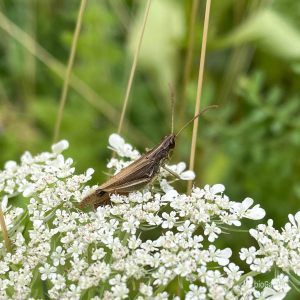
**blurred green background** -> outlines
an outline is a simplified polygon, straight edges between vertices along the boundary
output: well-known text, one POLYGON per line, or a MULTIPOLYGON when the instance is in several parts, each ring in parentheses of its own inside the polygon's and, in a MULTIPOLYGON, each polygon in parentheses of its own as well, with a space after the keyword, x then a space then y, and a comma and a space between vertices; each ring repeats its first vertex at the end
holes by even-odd
MULTIPOLYGON (((196 161, 197 185, 224 183, 227 193, 234 201, 249 196, 266 209, 268 217, 276 220, 276 226, 280 227, 286 222, 288 213, 299 211, 300 191, 300 80, 300 2, 292 0, 257 1, 232 0, 212 1, 203 89, 202 108, 210 104, 219 104, 219 108, 206 113, 200 120, 196 161)), ((27 150, 36 153, 49 150, 52 143, 57 112, 80 1, 42 0, 15 1, 0 1, 0 159, 1 169, 7 160, 18 160, 21 153, 27 150)), ((77 49, 72 78, 65 108, 60 137, 69 140, 71 146, 66 155, 73 157, 78 173, 92 166, 96 170, 95 183, 105 180, 106 164, 111 154, 107 147, 108 136, 117 130, 118 123, 133 56, 140 30, 146 1, 89 0, 86 8, 77 49)), ((126 140, 142 151, 155 145, 162 137, 170 132, 171 115, 169 83, 174 87, 176 98, 175 127, 178 129, 193 116, 196 91, 205 1, 199 1, 195 24, 191 25, 192 1, 153 0, 131 94, 125 125, 121 133, 126 140), (189 38, 194 30, 194 46, 189 47, 189 38), (190 52, 190 65, 186 58, 190 52)), ((189 161, 192 125, 179 138, 171 162, 189 161)))

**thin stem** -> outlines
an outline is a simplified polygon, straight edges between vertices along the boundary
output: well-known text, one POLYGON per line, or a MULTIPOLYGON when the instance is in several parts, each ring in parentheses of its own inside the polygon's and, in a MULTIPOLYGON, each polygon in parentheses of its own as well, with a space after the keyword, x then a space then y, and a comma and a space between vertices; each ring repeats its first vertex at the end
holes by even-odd
POLYGON ((118 128, 118 135, 121 132, 127 107, 132 84, 136 68, 137 62, 141 47, 145 29, 151 4, 151 0, 148 0, 147 3, 144 17, 140 35, 138 42, 138 43, 134 56, 133 64, 132 65, 130 74, 126 90, 123 106, 121 115, 118 128))
POLYGON ((186 95, 187 87, 191 71, 192 65, 193 54, 195 37, 195 28, 199 3, 199 0, 193 0, 192 4, 188 36, 188 44, 187 53, 186 53, 184 66, 183 81, 182 96, 181 100, 178 105, 179 117, 180 122, 184 123, 184 119, 186 107, 186 101, 187 103, 186 95))
POLYGON ((0 207, 0 227, 2 232, 3 238, 5 245, 6 248, 8 252, 11 252, 11 244, 8 233, 6 225, 5 220, 2 209, 0 207))
POLYGON ((240 278, 236 283, 236 285, 238 285, 244 281, 248 276, 254 277, 259 274, 259 273, 255 271, 251 271, 241 276, 240 278))
MULTIPOLYGON (((203 35, 202 42, 200 58, 199 70, 197 90, 196 102, 194 115, 196 116, 200 111, 201 97, 202 92, 203 76, 205 59, 206 49, 207 35, 208 31, 209 19, 211 0, 207 0, 206 5, 204 21, 203 35)), ((194 122, 192 139, 191 148, 189 169, 194 171, 195 154, 196 150, 196 146, 198 127, 198 121, 199 120, 195 119, 194 122)), ((186 192, 190 193, 192 186, 192 181, 188 181, 188 191, 186 192)))
POLYGON ((62 119, 65 105, 67 96, 68 89, 70 78, 71 72, 73 65, 77 46, 78 40, 79 35, 82 22, 83 14, 85 9, 86 3, 87 0, 81 0, 81 3, 77 19, 76 26, 73 39, 72 42, 71 50, 68 62, 65 79, 61 95, 57 118, 55 126, 53 141, 56 142, 58 138, 62 119))

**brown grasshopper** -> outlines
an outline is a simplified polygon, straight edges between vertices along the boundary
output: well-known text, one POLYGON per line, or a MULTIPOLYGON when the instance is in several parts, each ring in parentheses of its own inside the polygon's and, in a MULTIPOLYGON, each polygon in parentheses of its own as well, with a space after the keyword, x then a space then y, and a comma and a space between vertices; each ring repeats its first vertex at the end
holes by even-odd
MULTIPOLYGON (((96 209, 99 206, 110 204, 110 194, 117 193, 115 194, 127 195, 131 192, 141 189, 154 180, 160 169, 160 167, 164 167, 165 162, 169 157, 172 149, 174 149, 176 137, 180 134, 182 130, 186 128, 189 124, 203 113, 209 109, 217 107, 216 104, 208 107, 195 116, 180 129, 176 135, 172 133, 164 137, 159 144, 158 144, 139 158, 123 169, 120 172, 113 176, 101 185, 93 192, 84 198, 79 204, 80 209, 93 204, 96 209)), ((178 175, 165 167, 165 169, 175 176, 178 175)))

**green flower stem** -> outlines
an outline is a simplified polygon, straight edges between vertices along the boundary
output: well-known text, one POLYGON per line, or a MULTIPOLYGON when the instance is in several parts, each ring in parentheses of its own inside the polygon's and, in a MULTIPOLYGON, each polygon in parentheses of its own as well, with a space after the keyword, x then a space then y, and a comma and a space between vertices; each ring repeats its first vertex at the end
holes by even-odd
POLYGON ((4 241, 5 246, 8 252, 11 252, 12 248, 11 249, 11 244, 8 233, 6 225, 5 220, 2 209, 0 207, 0 226, 2 233, 4 241))
POLYGON ((240 278, 236 283, 236 284, 240 284, 241 283, 249 276, 255 277, 256 275, 260 274, 259 272, 251 271, 241 276, 240 278))

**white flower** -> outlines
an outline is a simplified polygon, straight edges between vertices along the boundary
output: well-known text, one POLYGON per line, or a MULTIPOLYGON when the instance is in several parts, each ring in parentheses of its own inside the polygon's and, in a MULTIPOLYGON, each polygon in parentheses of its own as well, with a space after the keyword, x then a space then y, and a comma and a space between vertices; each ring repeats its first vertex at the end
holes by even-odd
POLYGON ((285 298, 286 294, 285 292, 278 292, 275 290, 269 287, 265 287, 261 293, 261 298, 259 299, 274 300, 281 300, 285 298))
POLYGON ((58 154, 59 154, 65 150, 68 149, 69 145, 68 141, 67 140, 63 140, 59 142, 53 145, 52 144, 52 149, 53 153, 58 154))
POLYGON ((136 217, 130 216, 128 220, 129 221, 124 222, 122 226, 122 229, 127 232, 133 234, 135 234, 138 227, 140 223, 139 221, 134 218, 136 217))
POLYGON ((205 226, 204 235, 208 235, 208 239, 210 242, 214 242, 218 237, 218 236, 221 232, 221 229, 217 227, 215 223, 214 222, 211 224, 205 224, 205 226))
POLYGON ((264 257, 262 258, 255 258, 253 263, 250 266, 251 270, 261 273, 265 273, 270 270, 273 265, 273 259, 270 257, 264 257))
POLYGON ((217 199, 220 195, 218 194, 222 194, 224 192, 225 188, 222 184, 216 184, 210 187, 209 185, 205 185, 203 190, 199 190, 196 188, 192 191, 197 194, 201 193, 200 194, 199 196, 203 197, 208 200, 213 200, 217 199))
POLYGON ((8 270, 9 272, 9 267, 7 262, 1 261, 0 262, 0 275, 3 274, 5 274, 8 270))
MULTIPOLYGON (((189 282, 189 289, 185 295, 186 299, 252 299, 261 298, 273 299, 282 297, 290 290, 288 274, 300 275, 300 212, 289 216, 289 221, 282 230, 274 229, 272 219, 249 230, 249 235, 256 244, 248 249, 243 248, 239 251, 240 259, 246 261, 253 275, 259 275, 275 267, 283 273, 269 282, 269 286, 261 292, 255 288, 253 278, 245 274, 246 279, 243 279, 239 266, 231 262, 232 249, 217 249, 213 243, 221 237, 221 227, 228 235, 235 226, 240 226, 244 218, 259 219, 265 214, 259 206, 253 206, 253 199, 247 198, 241 203, 232 201, 224 194, 225 186, 218 184, 202 188, 194 187, 190 195, 180 193, 173 187, 172 182, 165 181, 166 173, 162 169, 158 176, 160 184, 148 185, 144 190, 132 192, 128 195, 110 194, 111 205, 101 206, 96 210, 78 210, 77 205, 91 189, 87 184, 93 173, 94 169, 88 169, 81 174, 76 174, 72 159, 65 158, 61 153, 66 147, 66 142, 61 143, 53 146, 53 153, 45 152, 34 156, 27 152, 22 156, 19 166, 16 162, 8 162, 0 173, 1 206, 13 245, 13 252, 7 252, 2 242, 0 244, 0 298, 31 299, 32 287, 37 286, 39 280, 50 280, 47 284, 48 294, 51 299, 78 299, 90 296, 94 299, 124 299, 134 296, 137 300, 180 298, 161 291, 170 283, 178 279, 181 283, 189 282), (9 194, 17 197, 19 201, 8 201, 9 194), (24 208, 19 208, 17 203, 25 203, 24 208)), ((130 159, 113 158, 109 164, 117 172, 137 159, 138 153, 119 136, 110 136, 110 144, 120 155, 130 159)), ((183 177, 185 165, 181 163, 175 165, 174 170, 183 177)), ((240 237, 234 233, 234 237, 240 237)))
POLYGON ((195 269, 195 265, 194 261, 190 259, 186 259, 186 260, 178 262, 177 265, 174 270, 175 274, 182 276, 180 277, 185 277, 189 274, 195 269))
POLYGON ((161 179, 159 183, 160 183, 160 186, 162 190, 163 191, 167 194, 170 191, 175 191, 173 187, 173 185, 172 187, 164 177, 163 179, 161 179))
POLYGON ((122 283, 118 285, 114 285, 111 289, 113 293, 114 299, 124 299, 128 298, 129 289, 127 287, 125 283, 122 283))
POLYGON ((96 171, 92 168, 91 168, 87 169, 87 171, 85 173, 86 176, 88 180, 91 179, 91 175, 96 171))
POLYGON ((51 266, 47 263, 45 263, 44 266, 39 268, 39 270, 41 274, 41 280, 45 281, 47 279, 52 279, 56 277, 56 267, 52 266, 51 266))
POLYGON ((4 166, 5 170, 13 172, 14 171, 17 169, 17 163, 14 161, 10 161, 12 160, 8 161, 7 161, 4 166))
POLYGON ((33 194, 35 190, 35 186, 31 184, 32 185, 28 185, 23 192, 23 196, 25 197, 29 197, 33 194))
POLYGON ((287 293, 290 289, 289 284, 288 286, 289 281, 289 277, 287 275, 281 274, 280 275, 273 279, 272 279, 271 283, 273 287, 276 291, 281 292, 287 293))
POLYGON ((294 217, 292 214, 287 215, 289 216, 288 217, 292 226, 295 226, 293 227, 299 230, 300 228, 300 211, 298 211, 295 215, 294 217))
POLYGON ((190 170, 184 171, 186 168, 186 164, 183 162, 181 162, 176 165, 166 165, 167 169, 168 168, 179 176, 181 180, 194 180, 195 178, 195 174, 194 172, 190 170))
POLYGON ((93 253, 91 258, 93 259, 91 260, 101 260, 106 254, 106 253, 103 248, 97 248, 99 249, 95 249, 93 253))
POLYGON ((196 226, 193 224, 191 224, 190 220, 186 220, 183 225, 177 227, 177 230, 186 234, 187 235, 191 235, 193 232, 196 226))
POLYGON ((141 283, 140 286, 139 290, 141 294, 146 295, 144 296, 151 297, 153 294, 153 287, 149 285, 147 285, 143 283, 141 283))
POLYGON ((169 282, 172 272, 164 267, 159 267, 159 269, 155 272, 152 275, 153 279, 154 277, 155 279, 153 283, 155 285, 160 285, 165 286, 169 282))
POLYGON ((63 247, 59 246, 55 248, 57 249, 52 253, 51 257, 53 261, 53 265, 56 266, 61 265, 65 265, 65 251, 61 248, 63 247))
POLYGON ((255 248, 255 246, 254 248, 253 246, 248 249, 244 248, 241 249, 240 254, 240 259, 242 260, 246 260, 247 265, 248 264, 251 264, 254 260, 256 257, 257 252, 255 248))
POLYGON ((172 228, 174 225, 176 221, 177 218, 178 220, 178 217, 176 217, 176 213, 175 211, 171 211, 171 213, 169 214, 165 212, 162 213, 162 218, 165 219, 162 224, 162 228, 172 228))
POLYGON ((210 188, 210 192, 215 195, 218 194, 223 193, 225 190, 225 186, 222 184, 215 184, 210 188))
POLYGON ((128 247, 131 249, 135 249, 139 247, 141 244, 142 243, 141 239, 137 238, 136 236, 132 235, 129 239, 128 243, 128 247))
POLYGON ((169 202, 169 203, 175 200, 178 195, 179 195, 177 191, 173 189, 171 189, 166 191, 165 196, 164 194, 161 198, 161 202, 169 202))
POLYGON ((227 276, 237 281, 237 279, 238 281, 243 273, 243 271, 240 271, 239 267, 233 263, 229 263, 227 267, 224 267, 224 271, 229 275, 227 276))
POLYGON ((110 285, 119 285, 125 282, 126 282, 127 279, 126 276, 122 276, 119 274, 117 274, 117 275, 109 280, 110 285))
POLYGON ((187 293, 185 297, 186 300, 197 300, 206 299, 207 297, 206 292, 206 288, 202 286, 199 286, 192 284, 189 287, 189 291, 187 293))
POLYGON ((51 281, 54 286, 55 289, 58 290, 62 290, 66 288, 66 281, 65 277, 59 274, 57 274, 57 276, 53 278, 51 278, 51 281))
MULTIPOLYGON (((156 294, 156 296, 150 299, 157 300, 166 300, 170 299, 170 295, 166 292, 164 292, 156 294)), ((174 300, 178 300, 178 297, 177 299, 175 298, 174 300)))
POLYGON ((229 262, 229 258, 230 258, 232 254, 232 250, 230 248, 226 248, 222 250, 218 249, 213 245, 210 245, 209 248, 209 254, 213 261, 217 262, 219 265, 224 266, 228 264, 229 262))
POLYGON ((259 204, 254 206, 251 210, 250 208, 254 201, 250 198, 245 198, 242 203, 233 203, 233 208, 235 212, 238 216, 243 217, 250 219, 257 220, 264 218, 265 214, 265 210, 261 208, 259 204))
POLYGON ((138 158, 140 155, 138 151, 137 150, 133 150, 133 148, 130 144, 126 144, 123 138, 119 136, 120 135, 114 133, 109 136, 109 143, 110 147, 109 148, 117 152, 119 156, 124 157, 128 157, 134 160, 138 158))

